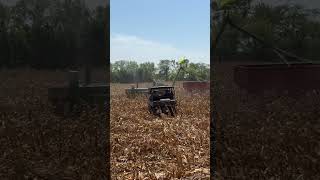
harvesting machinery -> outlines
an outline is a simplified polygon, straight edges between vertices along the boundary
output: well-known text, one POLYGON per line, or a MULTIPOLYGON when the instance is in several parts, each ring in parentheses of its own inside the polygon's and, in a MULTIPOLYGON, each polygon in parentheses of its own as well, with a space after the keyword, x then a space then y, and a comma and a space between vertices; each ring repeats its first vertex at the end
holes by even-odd
POLYGON ((110 88, 109 84, 101 83, 91 83, 91 70, 86 66, 85 77, 85 82, 81 83, 79 79, 79 71, 68 71, 68 77, 69 81, 68 84, 54 87, 50 87, 48 90, 48 98, 49 102, 53 105, 56 113, 58 114, 65 115, 74 114, 73 112, 75 111, 77 106, 80 106, 85 104, 89 105, 93 107, 98 107, 103 111, 108 105, 107 100, 108 102, 109 96, 110 88))
POLYGON ((174 87, 172 86, 159 86, 157 87, 153 87, 149 89, 149 93, 150 95, 148 103, 148 108, 150 113, 160 116, 162 112, 163 113, 167 115, 170 113, 171 116, 175 116, 176 112, 176 103, 174 87))
POLYGON ((167 86, 161 83, 161 84, 154 82, 154 86, 150 88, 149 89, 149 97, 148 106, 149 112, 155 115, 160 116, 161 116, 162 113, 168 115, 175 116, 176 112, 177 114, 176 106, 175 91, 174 87, 176 80, 176 79, 180 72, 183 68, 184 65, 187 65, 188 61, 187 59, 183 59, 178 63, 180 64, 180 68, 179 68, 174 80, 172 84, 172 86, 167 86))
MULTIPOLYGON (((165 84, 161 82, 155 81, 153 82, 153 86, 149 88, 139 88, 138 81, 136 87, 133 86, 130 88, 125 89, 127 97, 134 97, 138 95, 144 95, 149 96, 148 101, 148 106, 149 112, 160 117, 162 113, 168 115, 175 116, 177 112, 176 107, 175 89, 174 87, 178 76, 181 71, 184 71, 188 73, 188 71, 186 70, 189 60, 184 58, 179 61, 179 69, 178 69, 171 86, 165 84)), ((208 82, 196 81, 191 81, 189 82, 183 82, 183 86, 186 91, 191 92, 194 90, 209 89, 208 82)))
MULTIPOLYGON (((135 97, 141 95, 148 95, 149 93, 149 88, 139 88, 139 81, 138 83, 137 81, 136 86, 135 88, 133 84, 130 88, 125 89, 126 96, 129 98, 135 97)), ((153 81, 153 87, 158 86, 166 86, 165 84, 157 81, 153 81)))
POLYGON ((136 97, 138 95, 144 95, 148 94, 148 88, 139 88, 138 86, 138 82, 136 87, 132 86, 129 88, 125 89, 126 96, 129 98, 134 97, 136 97))

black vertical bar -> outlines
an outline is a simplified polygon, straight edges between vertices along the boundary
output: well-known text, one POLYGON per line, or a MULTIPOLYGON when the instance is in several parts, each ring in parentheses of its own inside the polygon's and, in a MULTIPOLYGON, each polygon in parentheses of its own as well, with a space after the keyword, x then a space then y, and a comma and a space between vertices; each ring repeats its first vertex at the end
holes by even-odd
MULTIPOLYGON (((214 40, 213 36, 214 37, 211 30, 210 37, 210 84, 210 179, 214 179, 216 174, 216 118, 214 112, 215 112, 214 107, 213 88, 214 81, 213 79, 214 75, 214 71, 212 66, 214 61, 214 56, 213 54, 215 50, 216 46, 226 24, 223 24, 223 27, 219 34, 214 40)), ((214 0, 211 0, 210 3, 210 14, 212 14, 213 8, 212 8, 214 0)), ((212 18, 210 18, 210 19, 210 24, 214 23, 212 18)))
POLYGON ((110 145, 110 79, 111 75, 110 70, 110 7, 110 0, 107 0, 105 16, 105 35, 106 49, 105 47, 106 52, 106 56, 107 74, 107 79, 106 79, 108 87, 106 90, 108 97, 105 104, 105 107, 106 117, 101 120, 107 123, 102 123, 103 125, 105 124, 105 128, 104 130, 105 134, 105 138, 102 138, 106 140, 107 141, 104 141, 102 154, 105 160, 106 164, 106 166, 101 168, 106 168, 106 179, 111 179, 111 173, 110 154, 111 150, 110 145))

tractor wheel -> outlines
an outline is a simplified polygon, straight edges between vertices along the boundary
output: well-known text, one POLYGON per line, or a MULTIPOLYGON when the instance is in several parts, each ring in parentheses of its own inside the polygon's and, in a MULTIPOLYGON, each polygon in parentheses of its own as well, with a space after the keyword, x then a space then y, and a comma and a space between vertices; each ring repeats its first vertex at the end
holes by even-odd
POLYGON ((168 108, 172 117, 176 116, 175 115, 173 107, 170 107, 168 108))
POLYGON ((167 115, 169 114, 169 110, 167 106, 164 106, 161 108, 162 112, 163 113, 167 115))
POLYGON ((171 107, 175 115, 176 113, 177 115, 177 111, 176 106, 173 106, 171 107))
POLYGON ((148 109, 149 113, 153 113, 152 107, 149 105, 148 104, 148 109))
POLYGON ((161 117, 161 108, 160 107, 156 107, 155 110, 155 115, 161 117))

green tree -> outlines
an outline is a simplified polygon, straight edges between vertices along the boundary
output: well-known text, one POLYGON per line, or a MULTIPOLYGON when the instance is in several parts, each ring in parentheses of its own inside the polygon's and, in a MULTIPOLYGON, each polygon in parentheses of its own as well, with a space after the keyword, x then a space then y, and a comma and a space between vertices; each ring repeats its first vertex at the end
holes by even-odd
POLYGON ((138 81, 137 74, 139 65, 136 63, 138 62, 121 60, 122 61, 116 61, 116 62, 112 64, 112 69, 111 78, 113 82, 128 83, 130 83, 138 81))
MULTIPOLYGON (((218 13, 228 11, 230 19, 239 26, 268 43, 275 45, 283 49, 303 57, 320 57, 320 53, 317 53, 312 47, 318 47, 318 43, 317 43, 319 35, 316 27, 320 24, 312 19, 319 15, 319 10, 315 9, 305 9, 299 6, 289 6, 288 4, 279 6, 271 6, 264 3, 259 3, 253 6, 252 5, 251 1, 245 1, 239 0, 225 8, 219 9, 218 5, 213 3, 211 8, 216 10, 215 11, 212 16, 213 21, 212 26, 214 29, 212 37, 213 41, 214 41, 218 31, 222 28, 222 21, 219 21, 223 15, 223 13, 218 13)), ((245 55, 249 58, 265 60, 270 60, 278 58, 270 49, 267 49, 257 42, 233 29, 227 28, 224 33, 220 42, 214 52, 216 56, 223 56, 227 59, 231 56, 241 57, 241 55, 245 55)))
POLYGON ((172 60, 160 60, 159 64, 158 65, 159 71, 159 75, 158 75, 160 79, 167 81, 169 80, 170 75, 170 71, 172 68, 172 66, 176 63, 172 60))
POLYGON ((210 70, 208 66, 206 64, 202 63, 190 63, 186 70, 187 71, 186 73, 185 80, 194 81, 199 81, 208 80, 209 78, 210 70))
POLYGON ((155 76, 155 72, 156 68, 155 69, 155 64, 150 62, 144 62, 146 63, 141 63, 139 66, 140 77, 141 81, 146 82, 151 82, 153 81, 155 76))
POLYGON ((10 57, 10 50, 9 29, 10 15, 10 11, 9 7, 6 6, 0 2, 0 62, 2 66, 8 66, 10 57))

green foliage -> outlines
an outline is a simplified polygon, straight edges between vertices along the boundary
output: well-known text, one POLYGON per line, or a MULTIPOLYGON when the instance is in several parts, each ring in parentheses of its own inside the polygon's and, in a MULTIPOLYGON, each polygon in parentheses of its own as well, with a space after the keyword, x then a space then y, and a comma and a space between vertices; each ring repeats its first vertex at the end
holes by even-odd
POLYGON ((237 0, 218 0, 218 4, 221 9, 225 9, 232 8, 233 5, 237 3, 237 0))
POLYGON ((168 81, 169 80, 170 72, 171 71, 174 64, 174 61, 170 60, 160 60, 159 65, 158 63, 159 73, 157 77, 162 80, 168 81))
MULTIPOLYGON (((127 61, 121 60, 111 64, 111 78, 112 82, 124 83, 145 82, 151 82, 155 80, 168 80, 172 81, 177 76, 178 68, 180 67, 178 62, 174 60, 160 60, 156 67, 154 63, 148 62, 139 64, 133 61, 127 61)), ((210 80, 210 70, 209 65, 202 63, 190 63, 185 70, 181 70, 176 80, 180 81, 185 80, 185 81, 210 80)))
MULTIPOLYGON (((319 42, 320 35, 319 31, 320 23, 318 19, 319 10, 315 9, 305 9, 299 6, 291 6, 287 5, 275 6, 271 6, 263 3, 259 3, 254 5, 249 1, 243 1, 239 0, 237 3, 233 4, 228 11, 231 19, 234 23, 268 43, 275 45, 282 49, 286 50, 303 57, 316 60, 320 59, 320 52, 315 49, 320 49, 319 42)), ((271 60, 275 58, 275 54, 271 51, 266 49, 257 42, 234 29, 228 28, 227 27, 215 51, 215 56, 226 57, 223 59, 228 59, 228 57, 239 57, 244 54, 249 59, 271 60)), ((218 23, 218 16, 213 16, 213 24, 216 29, 213 33, 217 33, 217 32, 221 26, 221 22, 218 23)))
POLYGON ((105 26, 109 8, 99 7, 94 10, 89 9, 82 0, 67 0, 63 1, 41 0, 20 0, 13 6, 8 7, 0 3, 0 45, 1 49, 0 54, 0 65, 8 67, 29 66, 37 68, 63 68, 76 66, 87 61, 94 65, 100 65, 105 64, 106 52, 108 48, 106 36, 108 33, 105 26))
POLYGON ((111 65, 111 69, 112 75, 111 77, 113 82, 119 82, 123 83, 134 82, 138 80, 136 77, 137 72, 138 68, 139 67, 137 63, 133 61, 128 61, 120 60, 122 61, 118 61, 111 65))

